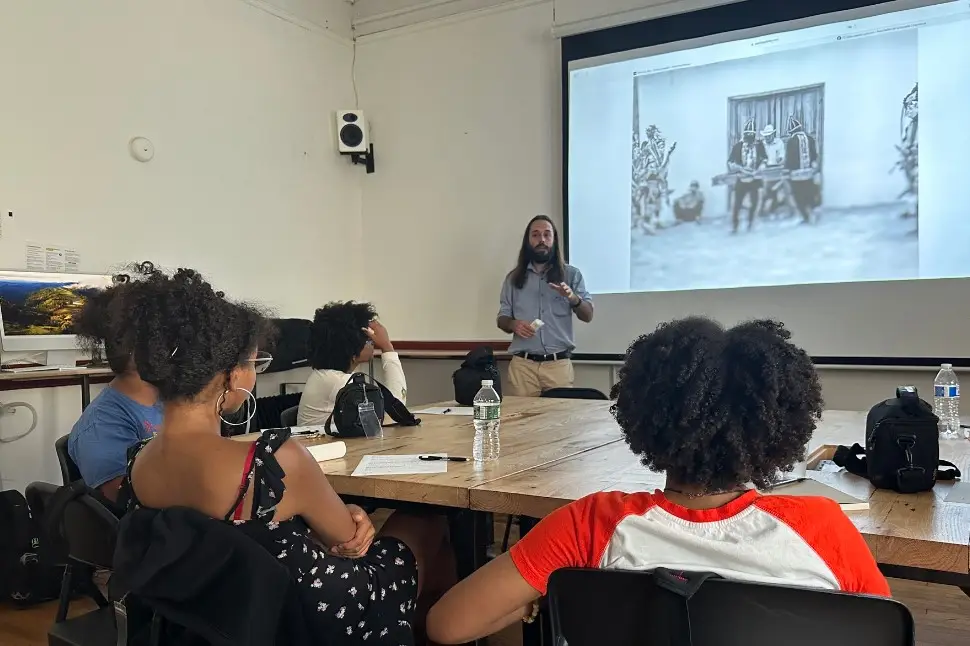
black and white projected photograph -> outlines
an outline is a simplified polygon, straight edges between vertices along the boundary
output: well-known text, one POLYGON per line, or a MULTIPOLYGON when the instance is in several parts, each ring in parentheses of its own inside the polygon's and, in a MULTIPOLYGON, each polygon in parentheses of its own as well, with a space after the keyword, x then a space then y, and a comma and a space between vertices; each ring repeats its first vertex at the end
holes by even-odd
POLYGON ((843 41, 657 73, 640 73, 634 76, 632 140, 633 172, 631 198, 631 289, 655 291, 913 278, 919 275, 918 240, 918 133, 917 31, 912 30, 843 41))

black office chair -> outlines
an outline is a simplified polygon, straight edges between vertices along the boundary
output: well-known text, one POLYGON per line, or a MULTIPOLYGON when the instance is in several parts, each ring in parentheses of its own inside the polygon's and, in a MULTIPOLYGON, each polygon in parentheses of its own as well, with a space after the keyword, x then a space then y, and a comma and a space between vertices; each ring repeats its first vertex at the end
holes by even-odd
POLYGON ((55 622, 48 631, 48 646, 122 646, 127 644, 127 614, 122 601, 111 605, 95 588, 98 609, 67 620, 67 606, 78 575, 96 569, 111 570, 119 520, 116 515, 78 481, 71 485, 60 488, 47 503, 48 534, 60 537, 66 546, 69 564, 65 571, 61 601, 55 622))
POLYGON ((68 442, 69 434, 61 437, 56 440, 54 445, 60 467, 63 484, 67 485, 71 483, 83 479, 79 470, 76 464, 70 456, 68 450, 68 442))
POLYGON ((295 427, 297 424, 297 420, 299 407, 298 405, 287 408, 282 412, 280 418, 282 427, 295 427))
POLYGON ((887 599, 820 590, 741 582, 717 578, 709 574, 676 572, 659 569, 651 572, 566 569, 553 573, 549 583, 548 600, 553 644, 576 646, 637 646, 646 643, 670 646, 819 646, 914 646, 915 630, 911 613, 903 604, 887 599))
POLYGON ((540 397, 547 398, 577 399, 605 401, 609 399, 606 395, 597 389, 577 387, 564 387, 562 388, 554 388, 543 392, 540 397))

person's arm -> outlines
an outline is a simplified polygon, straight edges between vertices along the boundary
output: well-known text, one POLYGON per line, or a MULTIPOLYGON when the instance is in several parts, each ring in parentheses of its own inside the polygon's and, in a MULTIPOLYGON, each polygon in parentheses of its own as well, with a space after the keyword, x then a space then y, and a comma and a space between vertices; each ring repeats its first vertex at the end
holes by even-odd
POLYGON ((500 298, 500 307, 497 319, 497 327, 505 333, 515 335, 524 339, 528 339, 533 337, 535 333, 531 326, 530 322, 521 321, 515 319, 512 305, 512 299, 513 287, 509 276, 503 282, 500 298))
POLYGON ((381 359, 384 376, 384 384, 393 395, 406 405, 407 386, 402 364, 399 356, 390 340, 386 327, 378 321, 374 319, 364 331, 373 342, 375 347, 381 351, 381 359))
POLYGON ((387 352, 382 351, 381 358, 383 373, 383 383, 393 395, 399 399, 402 403, 406 404, 407 392, 407 386, 406 379, 402 364, 398 353, 392 350, 387 352))
POLYGON ((121 486, 125 476, 119 476, 101 485, 98 489, 103 496, 112 502, 117 502, 121 486))
POLYGON ((580 299, 580 304, 573 308, 579 320, 583 322, 588 323, 592 321, 594 313, 594 308, 591 296, 586 287, 584 279, 580 271, 576 269, 571 288, 576 298, 580 299))
POLYGON ((593 539, 596 529, 593 510, 598 494, 560 508, 544 519, 506 553, 493 560, 449 590, 430 611, 427 620, 428 639, 441 644, 459 644, 473 641, 494 633, 524 617, 530 604, 546 592, 549 577, 555 570, 567 567, 592 567, 596 548, 593 539))
POLYGON ((140 429, 136 427, 125 417, 115 417, 98 411, 98 415, 84 429, 76 429, 77 437, 69 448, 69 454, 78 467, 84 482, 90 487, 98 490, 111 501, 116 501, 119 493, 119 489, 127 470, 127 450, 141 440, 140 429))
POLYGON ((734 172, 739 172, 742 170, 741 165, 740 144, 735 144, 732 148, 727 163, 729 171, 734 172))
POLYGON ((343 503, 334 490, 317 462, 300 442, 290 439, 284 443, 276 453, 277 460, 285 473, 285 502, 294 515, 300 515, 316 536, 328 547, 334 547, 350 541, 355 537, 357 526, 348 507, 343 503))

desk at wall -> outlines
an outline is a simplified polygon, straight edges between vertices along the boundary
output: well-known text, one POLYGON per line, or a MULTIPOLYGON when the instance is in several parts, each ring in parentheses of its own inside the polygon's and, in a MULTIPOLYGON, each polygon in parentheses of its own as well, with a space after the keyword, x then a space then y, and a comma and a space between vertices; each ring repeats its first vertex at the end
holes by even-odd
POLYGON ((0 391, 33 388, 46 388, 79 385, 81 389, 81 405, 82 411, 91 401, 90 387, 92 383, 105 383, 113 379, 113 372, 107 368, 92 368, 78 367, 73 369, 36 371, 15 373, 11 372, 0 372, 0 391))

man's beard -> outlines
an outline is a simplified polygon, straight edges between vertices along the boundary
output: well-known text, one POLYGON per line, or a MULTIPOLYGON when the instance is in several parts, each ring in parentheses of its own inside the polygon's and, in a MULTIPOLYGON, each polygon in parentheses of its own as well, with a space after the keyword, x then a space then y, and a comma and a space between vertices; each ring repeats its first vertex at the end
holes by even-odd
POLYGON ((530 247, 528 252, 529 260, 534 263, 543 264, 549 262, 552 257, 552 252, 548 249, 537 249, 533 247, 530 247))

